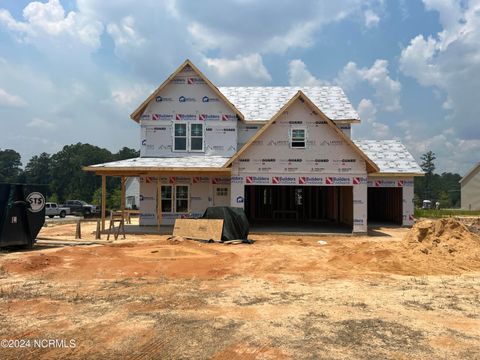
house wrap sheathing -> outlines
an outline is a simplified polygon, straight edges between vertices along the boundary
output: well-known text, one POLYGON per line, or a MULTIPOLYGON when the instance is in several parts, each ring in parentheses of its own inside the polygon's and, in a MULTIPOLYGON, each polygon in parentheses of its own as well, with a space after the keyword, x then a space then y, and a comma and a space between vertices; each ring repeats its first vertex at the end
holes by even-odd
POLYGON ((422 171, 406 148, 399 141, 356 141, 351 139, 351 127, 360 122, 359 116, 340 87, 215 87, 188 59, 132 113, 131 118, 139 124, 141 153, 139 158, 89 166, 85 170, 106 176, 140 177, 140 225, 172 224, 176 218, 200 217, 208 206, 226 205, 244 208, 251 223, 266 222, 273 225, 293 223, 326 224, 350 228, 353 233, 366 233, 368 222, 388 222, 400 225, 411 225, 413 221, 413 177, 423 175, 422 171))

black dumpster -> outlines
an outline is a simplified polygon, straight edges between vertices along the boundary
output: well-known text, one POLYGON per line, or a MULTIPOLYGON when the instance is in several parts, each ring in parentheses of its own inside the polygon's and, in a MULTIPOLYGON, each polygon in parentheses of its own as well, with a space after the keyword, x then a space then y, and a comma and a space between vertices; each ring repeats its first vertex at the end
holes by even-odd
POLYGON ((19 184, 6 184, 0 184, 0 247, 23 245, 27 247, 32 247, 38 234, 42 227, 45 221, 45 195, 46 186, 39 185, 19 184))
POLYGON ((223 219, 224 221, 221 241, 238 240, 242 240, 247 243, 249 243, 248 237, 249 231, 249 223, 244 211, 243 208, 222 206, 216 207, 208 207, 202 217, 205 219, 223 219))

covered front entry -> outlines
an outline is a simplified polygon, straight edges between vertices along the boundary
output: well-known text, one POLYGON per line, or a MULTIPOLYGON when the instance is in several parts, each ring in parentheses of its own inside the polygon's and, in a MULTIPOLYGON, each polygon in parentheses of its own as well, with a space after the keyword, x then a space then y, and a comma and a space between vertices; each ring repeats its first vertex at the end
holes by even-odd
POLYGON ((369 223, 375 222, 380 223, 388 223, 398 225, 402 225, 403 212, 402 203, 403 203, 402 196, 403 187, 368 187, 368 219, 369 223))
POLYGON ((299 228, 303 227, 311 229, 323 225, 334 225, 341 228, 345 228, 351 231, 353 224, 353 192, 351 186, 296 186, 290 185, 283 186, 273 185, 246 185, 245 190, 245 212, 250 222, 254 225, 271 223, 277 225, 299 228))

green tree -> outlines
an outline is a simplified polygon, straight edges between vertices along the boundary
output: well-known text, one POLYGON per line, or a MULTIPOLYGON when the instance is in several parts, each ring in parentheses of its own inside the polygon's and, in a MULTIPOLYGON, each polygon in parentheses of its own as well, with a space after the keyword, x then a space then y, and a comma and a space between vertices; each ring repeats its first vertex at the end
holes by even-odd
POLYGON ((422 155, 421 158, 422 162, 420 166, 421 166, 422 170, 427 174, 425 175, 433 175, 433 171, 435 170, 435 166, 434 161, 436 158, 435 152, 429 151, 428 152, 422 155))
POLYGON ((128 159, 135 158, 140 156, 140 152, 137 150, 126 147, 123 147, 123 148, 113 155, 113 157, 115 161, 128 159))
POLYGON ((434 160, 436 159, 435 153, 431 152, 433 151, 428 151, 428 152, 422 155, 421 158, 422 162, 420 166, 425 173, 424 194, 424 199, 427 199, 432 196, 431 189, 432 179, 435 168, 434 160))
POLYGON ((451 207, 451 202, 449 194, 445 191, 441 191, 438 196, 437 200, 440 204, 440 207, 443 208, 447 208, 451 207))
MULTIPOLYGON (((93 173, 83 171, 82 168, 85 166, 112 161, 113 157, 109 150, 88 144, 77 143, 77 144, 68 145, 51 157, 51 177, 52 175, 51 185, 52 191, 57 194, 59 201, 64 202, 67 198, 74 199, 87 200, 92 198, 95 189, 101 186, 101 179, 93 173)), ((115 188, 114 181, 110 181, 110 188, 115 188)))
POLYGON ((20 154, 14 150, 10 149, 6 149, 4 150, 0 150, 0 182, 18 182, 22 173, 21 165, 22 166, 20 154))
MULTIPOLYGON (((51 159, 50 155, 44 152, 39 155, 34 156, 30 159, 25 168, 24 175, 26 183, 41 184, 46 184, 50 185, 51 181, 51 159)), ((48 197, 51 193, 51 189, 46 191, 48 197)))

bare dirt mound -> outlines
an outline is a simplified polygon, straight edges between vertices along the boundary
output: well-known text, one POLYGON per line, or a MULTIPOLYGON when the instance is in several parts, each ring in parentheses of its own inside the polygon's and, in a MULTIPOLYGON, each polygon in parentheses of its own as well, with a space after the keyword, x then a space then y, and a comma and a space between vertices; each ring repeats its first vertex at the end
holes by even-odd
POLYGON ((456 256, 480 257, 480 236, 472 232, 464 224, 454 219, 449 218, 437 220, 426 220, 416 223, 406 235, 403 241, 406 248, 416 253, 420 252, 426 255, 441 256, 449 255, 456 256))

